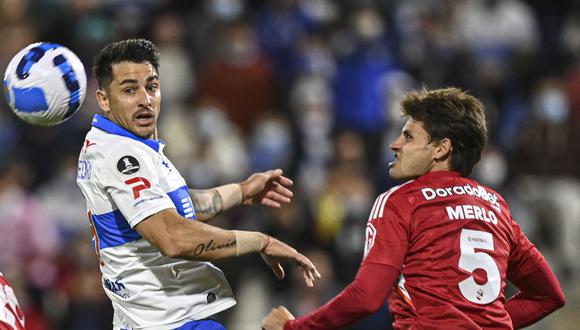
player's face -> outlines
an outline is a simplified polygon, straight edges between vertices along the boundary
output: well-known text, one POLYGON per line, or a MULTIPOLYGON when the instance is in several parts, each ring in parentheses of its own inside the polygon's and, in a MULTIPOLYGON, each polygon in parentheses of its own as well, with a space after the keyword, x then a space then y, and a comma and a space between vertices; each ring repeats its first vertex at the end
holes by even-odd
POLYGON ((156 138, 156 124, 160 109, 161 96, 160 91, 160 83, 158 75, 154 67, 148 62, 137 63, 133 62, 122 62, 112 65, 112 80, 106 90, 97 92, 97 96, 102 107, 108 118, 126 129, 136 135, 143 138, 156 138))
POLYGON ((435 156, 433 144, 429 142, 429 136, 422 123, 411 118, 409 118, 402 130, 401 134, 390 146, 395 154, 395 161, 389 163, 389 173, 392 178, 397 179, 412 179, 418 177, 431 171, 435 165, 435 156))

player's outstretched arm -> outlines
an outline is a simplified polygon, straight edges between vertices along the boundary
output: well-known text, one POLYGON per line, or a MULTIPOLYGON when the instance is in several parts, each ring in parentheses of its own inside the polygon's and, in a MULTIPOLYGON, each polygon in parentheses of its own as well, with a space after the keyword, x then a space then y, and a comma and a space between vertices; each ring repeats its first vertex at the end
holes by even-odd
POLYGON ((293 184, 292 180, 284 176, 282 170, 277 169, 253 174, 246 180, 242 182, 229 184, 206 190, 189 190, 198 220, 206 221, 214 217, 221 212, 239 204, 248 205, 255 205, 259 204, 271 207, 277 208, 281 207, 282 203, 290 203, 293 194, 289 189, 293 184))
POLYGON ((320 278, 320 274, 310 260, 283 242, 259 232, 226 230, 197 221, 182 218, 174 209, 166 209, 152 215, 135 226, 135 230, 155 247, 164 255, 175 258, 180 258, 192 260, 208 261, 228 258, 250 253, 261 253, 262 257, 272 269, 278 278, 284 278, 284 271, 279 262, 288 260, 296 263, 301 269, 307 285, 312 286, 315 279, 320 278))
POLYGON ((317 310, 305 316, 295 319, 291 313, 282 306, 273 309, 262 321, 262 329, 269 330, 316 330, 339 329, 353 323, 362 318, 371 314, 380 308, 389 295, 399 273, 397 269, 386 265, 367 263, 363 263, 356 276, 355 280, 351 283, 338 295, 317 310))

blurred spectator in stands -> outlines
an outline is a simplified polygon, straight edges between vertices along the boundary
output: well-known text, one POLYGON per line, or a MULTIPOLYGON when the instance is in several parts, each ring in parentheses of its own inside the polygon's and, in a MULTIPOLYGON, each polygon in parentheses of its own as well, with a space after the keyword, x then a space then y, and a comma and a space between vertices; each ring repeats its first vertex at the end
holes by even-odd
POLYGON ((486 0, 482 1, 466 0, 455 7, 455 25, 453 29, 456 33, 468 56, 463 72, 467 74, 461 84, 471 89, 482 99, 489 111, 490 131, 490 140, 503 148, 508 149, 512 147, 511 142, 517 134, 526 118, 527 109, 523 91, 529 85, 539 45, 539 28, 536 16, 529 5, 519 0, 486 0))
MULTIPOLYGON (((120 32, 119 27, 120 23, 116 21, 114 12, 107 7, 108 3, 96 1, 73 0, 65 2, 57 1, 35 1, 36 10, 32 17, 37 21, 42 21, 42 24, 35 25, 39 30, 40 39, 59 43, 65 45, 75 52, 86 65, 87 73, 89 73, 92 62, 94 54, 108 41, 118 38, 120 32)), ((130 20, 136 22, 139 20, 130 20)))
POLYGON ((0 269, 7 279, 15 284, 22 279, 27 280, 23 284, 26 291, 17 293, 22 307, 26 315, 30 313, 31 317, 27 317, 27 327, 32 329, 37 325, 43 330, 42 324, 47 322, 46 315, 42 309, 43 295, 49 293, 51 289, 57 282, 57 271, 55 263, 55 258, 59 252, 60 242, 56 225, 46 214, 37 198, 27 191, 27 185, 30 181, 30 170, 25 164, 14 161, 9 165, 3 165, 0 172, 0 269))
POLYGON ((242 0, 203 0, 205 1, 185 2, 173 2, 183 6, 190 6, 188 10, 177 8, 178 13, 183 16, 185 30, 184 35, 186 39, 185 44, 187 48, 195 57, 195 67, 203 67, 204 63, 211 60, 219 55, 219 50, 216 43, 216 36, 220 33, 220 29, 225 25, 242 20, 246 10, 246 2, 242 0))
POLYGON ((188 101, 190 101, 195 82, 195 72, 192 68, 192 57, 183 44, 184 40, 183 33, 184 28, 182 18, 178 13, 170 12, 164 12, 155 18, 153 25, 153 39, 158 47, 159 51, 162 55, 160 59, 160 66, 164 69, 160 71, 160 78, 163 83, 161 87, 163 95, 163 103, 164 119, 168 116, 174 115, 174 112, 184 112, 180 108, 188 101))
POLYGON ((231 316, 226 329, 247 330, 254 330, 257 326, 256 320, 259 320, 262 315, 271 305, 271 280, 262 272, 257 268, 249 268, 247 264, 243 267, 239 267, 237 276, 240 280, 240 284, 236 289, 236 293, 237 305, 235 309, 230 310, 231 316))
POLYGON ((295 316, 308 314, 311 310, 316 308, 333 297, 341 291, 342 284, 337 281, 333 260, 329 254, 321 249, 313 248, 304 253, 313 263, 316 263, 318 270, 323 274, 323 278, 315 287, 311 288, 305 289, 300 286, 300 274, 295 271, 291 271, 290 275, 291 285, 287 289, 280 293, 280 297, 274 297, 273 305, 288 301, 292 302, 288 307, 297 312, 295 316))
POLYGON ((517 155, 513 160, 513 164, 519 171, 537 174, 564 174, 573 175, 577 174, 578 164, 580 160, 578 153, 569 152, 574 145, 579 145, 572 138, 575 133, 572 131, 573 123, 570 119, 570 105, 561 79, 553 77, 547 77, 538 81, 531 99, 531 106, 532 112, 522 132, 517 155))
POLYGON ((310 34, 304 34, 300 40, 296 44, 293 55, 292 72, 292 78, 295 83, 298 80, 303 76, 307 75, 318 76, 325 79, 332 79, 336 71, 336 60, 332 51, 329 40, 320 34, 308 33, 310 34))
POLYGON ((515 70, 520 69, 513 64, 520 64, 515 60, 520 60, 537 50, 539 38, 537 21, 534 13, 528 5, 519 0, 486 0, 482 1, 472 0, 465 0, 462 5, 455 8, 456 30, 461 41, 475 61, 476 75, 487 88, 493 88, 511 78, 510 75, 516 74, 515 70))
POLYGON ((420 82, 429 87, 440 86, 459 83, 463 76, 472 74, 463 70, 454 70, 455 67, 462 66, 463 57, 460 51, 459 39, 457 33, 454 29, 454 7, 450 1, 440 0, 434 1, 412 0, 402 2, 395 9, 393 15, 394 25, 399 35, 401 59, 408 71, 413 73, 420 82))
POLYGON ((343 279, 353 279, 356 267, 360 262, 364 237, 364 230, 371 202, 375 192, 366 170, 367 166, 363 139, 358 134, 348 131, 343 131, 338 134, 335 141, 336 155, 334 164, 329 168, 328 181, 324 189, 319 196, 312 200, 313 213, 315 217, 314 229, 318 243, 335 251, 337 255, 337 260, 336 264, 343 279))
POLYGON ((568 59, 572 59, 571 60, 573 64, 578 64, 580 61, 580 4, 576 2, 568 13, 567 19, 563 23, 561 34, 559 36, 559 46, 561 46, 563 51, 568 59))
POLYGON ((297 131, 297 146, 298 151, 297 172, 295 179, 297 184, 307 196, 312 197, 319 193, 326 183, 327 177, 327 169, 334 155, 333 143, 331 134, 333 127, 334 117, 333 98, 331 86, 327 80, 319 76, 313 75, 305 75, 298 78, 292 89, 290 97, 290 104, 297 131))
POLYGON ((9 25, 16 23, 21 23, 27 19, 30 3, 30 1, 26 0, 21 1, 17 0, 0 0, 0 23, 9 25))
POLYGON ((12 24, 0 21, 0 41, 2 45, 0 48, 0 67, 4 69, 7 67, 10 61, 15 54, 28 45, 37 41, 37 35, 35 29, 25 22, 19 22, 12 24))
POLYGON ((273 109, 278 92, 273 72, 267 58, 262 55, 252 30, 248 24, 242 21, 226 25, 221 32, 217 41, 219 49, 218 57, 210 60, 203 67, 199 77, 198 99, 202 101, 209 101, 222 104, 228 118, 246 134, 250 132, 258 118, 267 110, 273 109))
POLYGON ((250 172, 261 171, 273 168, 278 168, 287 170, 294 155, 295 149, 293 142, 289 123, 287 118, 273 113, 271 113, 258 120, 255 124, 253 132, 249 139, 250 172))
POLYGON ((186 138, 187 143, 179 142, 184 148, 189 150, 189 159, 182 163, 186 179, 188 178, 190 185, 200 189, 210 187, 227 182, 240 180, 248 171, 249 163, 245 142, 238 128, 230 122, 223 109, 216 104, 208 103, 202 103, 197 106, 186 122, 187 128, 180 136, 173 136, 178 142, 186 138))
POLYGON ((71 154, 61 160, 49 181, 43 184, 38 188, 37 195, 45 212, 45 216, 49 218, 58 229, 61 238, 64 245, 81 236, 85 238, 89 235, 87 210, 86 203, 79 191, 76 181, 77 171, 77 155, 71 154))
POLYGON ((299 43, 303 36, 309 31, 314 31, 322 25, 327 24, 335 19, 337 15, 336 5, 332 2, 327 0, 302 1, 294 0, 274 0, 266 3, 259 13, 257 18, 256 27, 258 37, 261 45, 267 54, 273 61, 276 75, 281 86, 287 87, 292 80, 294 74, 293 69, 296 63, 294 49, 299 43))
POLYGON ((69 248, 63 251, 59 259, 58 269, 59 279, 55 289, 54 297, 52 297, 51 312, 55 318, 54 329, 70 330, 81 329, 92 330, 109 329, 113 315, 109 300, 101 288, 101 274, 96 260, 94 256, 94 250, 91 240, 87 239, 91 234, 87 233, 87 235, 69 239, 69 248))
POLYGON ((38 287, 45 287, 51 285, 55 279, 54 277, 53 258, 59 251, 60 242, 56 225, 53 220, 49 218, 36 196, 31 194, 27 190, 27 185, 30 181, 30 169, 23 163, 14 162, 9 165, 5 165, 0 171, 0 230, 2 238, 0 242, 0 269, 9 277, 10 269, 16 269, 20 266, 24 266, 26 275, 30 277, 38 287), (23 265, 22 260, 28 261, 23 265))
MULTIPOLYGON (((354 46, 352 49, 343 48, 347 53, 339 59, 337 72, 333 82, 334 86, 335 110, 335 125, 338 130, 351 130, 363 137, 364 141, 365 154, 368 158, 368 164, 376 164, 379 155, 376 151, 380 144, 382 133, 387 125, 385 114, 385 106, 389 101, 384 99, 385 94, 381 94, 379 85, 384 75, 399 67, 392 51, 391 40, 382 17, 371 7, 362 7, 354 10, 349 17, 349 29, 348 33, 354 46)), ((342 47, 351 47, 346 42, 342 47)))

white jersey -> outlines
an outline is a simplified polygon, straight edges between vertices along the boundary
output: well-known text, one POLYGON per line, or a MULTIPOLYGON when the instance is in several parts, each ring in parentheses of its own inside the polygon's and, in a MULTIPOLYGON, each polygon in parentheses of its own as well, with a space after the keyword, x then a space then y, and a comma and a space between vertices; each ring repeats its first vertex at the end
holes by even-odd
POLYGON ((206 318, 236 304, 231 289, 222 271, 210 263, 184 260, 166 257, 133 229, 139 223, 151 215, 168 208, 175 208, 179 214, 190 221, 195 221, 195 212, 185 181, 163 152, 164 142, 139 138, 101 115, 96 115, 79 157, 77 182, 87 202, 93 238, 101 269, 103 286, 114 307, 114 329, 173 329, 189 321, 206 318))

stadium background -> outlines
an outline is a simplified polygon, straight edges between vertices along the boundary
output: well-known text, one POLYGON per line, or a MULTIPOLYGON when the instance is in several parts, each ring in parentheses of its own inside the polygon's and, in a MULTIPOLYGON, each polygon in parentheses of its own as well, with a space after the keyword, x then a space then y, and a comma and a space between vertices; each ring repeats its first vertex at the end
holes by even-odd
MULTIPOLYGON (((306 289, 290 268, 286 280, 276 281, 256 255, 218 263, 234 287, 239 304, 220 318, 229 329, 255 329, 272 306, 285 304, 298 316, 324 303, 352 279, 360 261, 367 214, 376 195, 396 184, 388 179, 386 162, 392 157, 387 145, 402 127, 397 102, 403 92, 423 85, 433 88, 453 85, 468 89, 485 102, 490 120, 490 142, 473 176, 504 194, 526 233, 544 253, 558 275, 568 299, 568 305, 533 328, 538 329, 575 329, 580 322, 578 276, 580 265, 580 3, 572 1, 365 0, 284 0, 262 1, 222 0, 191 1, 147 0, 0 0, 0 69, 3 73, 12 55, 30 43, 41 40, 62 43, 78 54, 89 71, 94 54, 106 43, 130 37, 146 36, 156 42, 161 52, 162 110, 159 135, 168 143, 167 152, 192 187, 204 188, 244 178, 254 171, 280 167, 296 182, 293 205, 274 211, 263 208, 237 209, 213 221, 221 227, 253 229, 271 233, 305 252, 317 264, 325 278, 313 289, 306 289)), ((93 114, 99 111, 94 99, 95 82, 91 77, 85 103, 73 120, 53 128, 27 126, 10 113, 3 99, 0 106, 0 269, 13 284, 26 314, 28 329, 110 329, 112 309, 100 286, 100 276, 91 243, 83 198, 75 183, 76 159, 93 114)), ((389 329, 387 307, 351 329, 389 329)))

